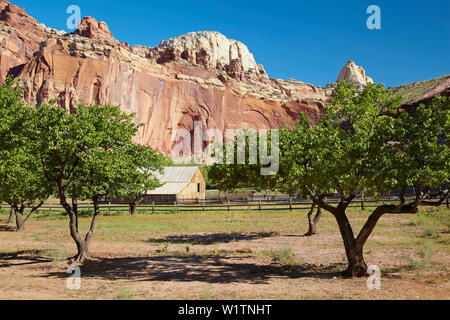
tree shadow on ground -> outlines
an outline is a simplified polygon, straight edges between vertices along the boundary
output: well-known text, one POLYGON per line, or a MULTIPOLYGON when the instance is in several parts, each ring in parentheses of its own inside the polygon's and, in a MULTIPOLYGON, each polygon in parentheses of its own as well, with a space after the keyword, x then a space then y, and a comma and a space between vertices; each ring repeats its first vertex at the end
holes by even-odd
MULTIPOLYGON (((136 281, 165 281, 188 282, 227 283, 238 283, 267 284, 271 278, 312 278, 331 279, 335 277, 340 277, 340 273, 335 270, 343 265, 333 265, 325 267, 320 267, 312 265, 295 265, 291 266, 275 265, 260 265, 252 262, 248 257, 236 256, 205 256, 183 255, 148 257, 104 258, 88 261, 81 267, 82 277, 109 280, 128 279, 136 281)), ((67 274, 63 272, 47 273, 47 277, 67 278, 67 274)))
POLYGON ((279 233, 269 232, 262 233, 253 233, 249 234, 233 233, 206 234, 198 234, 174 236, 168 236, 163 238, 151 239, 147 240, 147 242, 152 243, 160 243, 183 244, 204 245, 208 245, 220 243, 227 243, 241 241, 246 241, 277 236, 279 233))
POLYGON ((14 232, 16 231, 16 227, 10 225, 2 224, 0 226, 0 232, 14 232))
POLYGON ((18 266, 37 264, 42 263, 46 263, 52 260, 44 256, 47 252, 48 254, 48 250, 23 250, 21 251, 0 253, 0 269, 9 267, 18 266))

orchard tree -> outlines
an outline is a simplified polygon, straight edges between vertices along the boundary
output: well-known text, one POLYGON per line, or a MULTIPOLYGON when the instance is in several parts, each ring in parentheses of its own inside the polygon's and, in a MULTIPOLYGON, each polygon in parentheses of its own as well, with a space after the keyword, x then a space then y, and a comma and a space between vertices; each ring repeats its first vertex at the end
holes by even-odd
POLYGON ((52 193, 53 189, 45 178, 40 164, 38 155, 33 152, 34 142, 34 133, 36 117, 36 110, 25 105, 22 101, 21 97, 22 91, 16 88, 16 84, 11 79, 7 79, 5 83, 0 87, 0 202, 5 202, 9 204, 16 219, 16 231, 24 230, 26 221, 30 218, 35 211, 39 209, 52 193), (24 219, 24 214, 27 209, 31 210, 24 219))
MULTIPOLYGON (((430 203, 424 202, 431 188, 449 181, 449 153, 447 136, 449 132, 449 111, 448 102, 445 98, 439 99, 430 107, 421 106, 414 115, 399 112, 401 97, 394 98, 390 90, 386 90, 383 85, 370 84, 361 92, 345 82, 338 84, 318 125, 312 127, 304 114, 293 129, 285 128, 280 131, 280 171, 270 183, 273 187, 289 193, 307 194, 313 200, 313 204, 335 216, 344 243, 348 264, 344 276, 367 276, 367 267, 363 255, 363 248, 380 218, 386 213, 416 213, 421 205, 430 203), (375 194, 401 190, 398 205, 378 207, 370 216, 360 232, 356 237, 347 215, 347 209, 361 190, 375 194), (409 186, 413 186, 415 199, 412 203, 406 203, 404 196, 409 186), (326 201, 327 196, 337 193, 341 201, 336 205, 326 201)), ((231 185, 239 176, 252 177, 257 171, 254 167, 228 166, 217 166, 218 174, 223 170, 222 185, 231 185)), ((434 205, 440 205, 449 192, 445 191, 434 205)))
MULTIPOLYGON (((319 174, 312 175, 312 181, 304 184, 310 195, 319 206, 333 214, 337 220, 345 246, 348 262, 348 267, 344 275, 360 277, 367 275, 367 267, 363 255, 363 248, 380 218, 386 214, 416 214, 432 187, 438 187, 449 180, 449 147, 442 143, 449 131, 449 107, 447 98, 438 99, 429 107, 421 106, 413 116, 405 112, 398 114, 400 102, 381 86, 369 85, 362 93, 354 92, 350 85, 340 84, 332 98, 329 110, 331 117, 327 117, 317 130, 323 125, 333 128, 336 132, 333 138, 340 143, 330 148, 331 154, 339 155, 334 162, 327 163, 327 168, 319 174), (345 210, 357 195, 359 190, 366 190, 376 194, 400 190, 398 205, 382 205, 375 209, 356 237, 345 210), (321 196, 324 191, 312 182, 322 180, 332 180, 342 199, 337 207, 328 204, 321 196), (415 200, 407 204, 404 198, 407 189, 412 186, 415 200)), ((326 163, 326 158, 321 158, 320 162, 326 163)), ((436 205, 443 203, 444 196, 436 205)))
MULTIPOLYGON (((290 158, 286 151, 291 148, 291 142, 294 142, 296 147, 301 147, 305 146, 304 141, 289 141, 295 137, 288 128, 281 128, 279 133, 280 145, 279 150, 281 158, 279 171, 274 175, 261 175, 261 159, 258 158, 257 164, 250 164, 249 145, 250 139, 245 140, 241 139, 246 144, 238 143, 238 139, 227 141, 228 145, 224 152, 224 158, 227 158, 226 151, 233 151, 234 154, 232 163, 215 164, 209 168, 208 173, 209 179, 222 191, 232 192, 239 189, 246 188, 251 188, 257 191, 273 191, 277 190, 283 192, 291 197, 298 195, 306 195, 306 191, 302 190, 299 183, 294 179, 290 179, 293 170, 291 166, 295 164, 295 159, 290 158), (245 163, 238 164, 238 153, 245 155, 245 163)), ((317 225, 322 215, 322 209, 314 202, 308 214, 308 220, 309 228, 305 236, 312 236, 317 234, 317 225), (317 208, 316 216, 313 215, 317 208)), ((301 120, 295 129, 302 130, 302 134, 310 133, 310 127, 309 120, 302 115, 301 120)), ((259 147, 260 138, 260 134, 255 132, 256 138, 256 143, 259 147)), ((267 137, 267 146, 269 149, 271 145, 271 136, 267 137)), ((248 131, 241 134, 249 136, 248 131)))
POLYGON ((134 115, 128 115, 122 112, 118 107, 98 105, 91 106, 79 105, 71 115, 59 108, 52 106, 41 106, 38 111, 38 137, 37 150, 40 155, 44 173, 47 179, 56 186, 58 197, 70 220, 70 234, 76 244, 78 252, 76 256, 71 259, 73 263, 81 263, 90 257, 89 245, 95 231, 100 212, 100 202, 105 196, 114 195, 119 191, 126 188, 125 184, 131 180, 130 176, 140 179, 137 167, 130 162, 134 161, 129 152, 132 148, 132 139, 136 134, 139 126, 133 122, 134 115), (89 230, 83 239, 78 229, 78 217, 73 205, 68 201, 69 197, 78 200, 92 200, 94 205, 94 212, 89 230))
POLYGON ((144 196, 148 191, 153 190, 161 186, 160 182, 155 175, 157 173, 163 173, 163 165, 168 162, 165 157, 152 149, 141 145, 130 144, 124 151, 123 156, 127 159, 123 162, 126 164, 121 175, 117 177, 117 188, 114 189, 111 195, 118 198, 123 198, 128 200, 130 209, 130 215, 136 215, 137 205, 141 203, 145 198, 144 196))

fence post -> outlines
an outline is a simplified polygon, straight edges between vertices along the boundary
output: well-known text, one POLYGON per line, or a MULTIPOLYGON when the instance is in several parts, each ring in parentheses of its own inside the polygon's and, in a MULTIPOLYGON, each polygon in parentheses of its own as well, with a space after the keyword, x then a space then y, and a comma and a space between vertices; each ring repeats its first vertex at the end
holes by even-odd
POLYGON ((261 204, 261 200, 259 200, 259 211, 263 210, 262 209, 261 204))
POLYGON ((446 201, 447 208, 450 208, 449 205, 449 194, 448 196, 447 194, 446 201))
POLYGON ((203 199, 202 203, 203 207, 203 211, 205 211, 205 200, 203 199))
POLYGON ((364 205, 364 195, 361 191, 361 210, 365 211, 364 210, 365 208, 364 205))
POLYGON ((152 212, 154 215, 155 211, 155 202, 153 199, 152 204, 152 212))
POLYGON ((227 200, 228 207, 228 211, 230 211, 230 200, 227 200))
POLYGON ((292 210, 292 199, 293 198, 289 197, 289 208, 291 212, 292 210))

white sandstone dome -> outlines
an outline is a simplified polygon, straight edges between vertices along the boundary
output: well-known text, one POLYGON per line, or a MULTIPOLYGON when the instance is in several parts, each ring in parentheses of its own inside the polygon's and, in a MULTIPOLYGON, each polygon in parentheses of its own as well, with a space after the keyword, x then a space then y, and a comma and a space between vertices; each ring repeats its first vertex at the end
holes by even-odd
POLYGON ((196 51, 205 50, 210 57, 212 63, 216 64, 220 63, 228 66, 233 60, 240 60, 244 72, 251 71, 257 72, 255 71, 259 70, 253 55, 249 50, 247 46, 241 42, 229 39, 219 32, 209 31, 201 31, 199 32, 193 32, 174 38, 162 41, 159 45, 160 48, 169 48, 178 50, 182 52, 188 49, 196 51))

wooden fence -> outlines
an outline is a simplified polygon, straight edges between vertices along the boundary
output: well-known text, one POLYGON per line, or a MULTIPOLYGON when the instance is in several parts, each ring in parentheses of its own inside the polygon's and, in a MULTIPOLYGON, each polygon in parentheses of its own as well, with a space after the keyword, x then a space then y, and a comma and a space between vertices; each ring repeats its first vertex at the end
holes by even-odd
MULTIPOLYGON (((171 203, 164 203, 142 204, 137 206, 137 211, 141 213, 165 213, 188 212, 207 212, 248 211, 280 211, 311 210, 312 201, 301 198, 284 198, 266 200, 264 199, 257 200, 250 198, 242 197, 240 198, 236 197, 234 198, 218 198, 202 200, 188 200, 178 201, 171 203)), ((352 202, 349 208, 361 208, 362 210, 375 208, 381 204, 395 204, 399 201, 394 197, 385 196, 380 198, 367 197, 359 197, 352 202)), ((101 202, 100 207, 103 212, 115 212, 128 211, 129 207, 125 204, 117 204, 109 202, 101 202)), ((38 211, 63 211, 63 208, 58 204, 45 204, 38 211)), ((80 213, 93 211, 93 203, 78 203, 78 209, 80 213)), ((339 204, 338 198, 330 198, 326 201, 331 204, 339 204)), ((414 196, 407 196, 405 200, 413 200, 414 196)), ((449 209, 449 202, 447 197, 446 205, 449 209)), ((2 205, 2 208, 9 208, 9 205, 2 205)))

